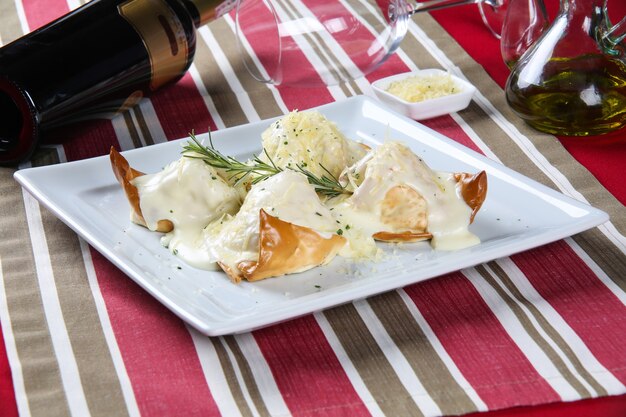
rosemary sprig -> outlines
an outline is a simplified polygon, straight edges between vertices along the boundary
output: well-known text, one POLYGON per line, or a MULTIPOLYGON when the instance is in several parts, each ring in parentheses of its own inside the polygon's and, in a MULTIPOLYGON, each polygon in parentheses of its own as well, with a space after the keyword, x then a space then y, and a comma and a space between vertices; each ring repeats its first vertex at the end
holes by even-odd
POLYGON ((246 178, 253 174, 258 175, 250 182, 254 184, 263 180, 282 171, 270 160, 272 164, 268 164, 262 161, 255 155, 250 164, 245 164, 230 156, 225 156, 214 148, 211 136, 209 131, 209 140, 210 146, 206 146, 202 145, 193 132, 189 134, 193 142, 188 142, 183 148, 184 156, 190 158, 202 159, 205 163, 215 168, 222 169, 226 172, 233 174, 227 179, 234 182, 235 186, 239 184, 246 178))
POLYGON ((341 194, 352 194, 352 191, 346 189, 332 173, 330 173, 326 167, 324 167, 320 162, 319 165, 326 173, 319 177, 308 170, 297 164, 298 171, 306 176, 310 184, 312 184, 317 192, 328 197, 335 197, 341 194))
MULTIPOLYGON (((269 163, 263 161, 256 155, 247 163, 243 163, 230 156, 225 156, 214 147, 210 132, 209 133, 209 146, 205 146, 198 140, 193 132, 190 135, 191 141, 186 144, 183 148, 184 156, 190 158, 202 159, 206 164, 218 169, 223 169, 225 172, 233 174, 227 180, 234 181, 234 185, 238 185, 246 178, 254 174, 251 184, 255 184, 283 171, 283 168, 278 167, 264 148, 263 152, 269 161, 269 163)), ((333 197, 342 194, 350 194, 351 192, 344 187, 333 174, 320 163, 319 165, 326 173, 319 177, 302 166, 297 165, 297 169, 286 167, 288 169, 304 174, 311 185, 313 185, 316 191, 321 194, 328 197, 333 197)))

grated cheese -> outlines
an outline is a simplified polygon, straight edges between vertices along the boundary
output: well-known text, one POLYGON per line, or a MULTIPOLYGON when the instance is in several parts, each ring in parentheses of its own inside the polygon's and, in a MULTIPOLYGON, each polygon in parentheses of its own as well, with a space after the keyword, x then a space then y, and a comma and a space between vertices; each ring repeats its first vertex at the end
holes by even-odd
POLYGON ((449 74, 421 76, 414 76, 390 83, 386 91, 408 102, 417 102, 459 93, 461 90, 456 84, 449 74))

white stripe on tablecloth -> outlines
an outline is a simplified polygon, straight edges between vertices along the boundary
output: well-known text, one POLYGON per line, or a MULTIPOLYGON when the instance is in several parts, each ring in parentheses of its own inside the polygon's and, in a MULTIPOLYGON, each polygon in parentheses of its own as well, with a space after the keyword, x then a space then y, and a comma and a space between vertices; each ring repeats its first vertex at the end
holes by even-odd
POLYGON ((333 352, 341 365, 342 369, 350 381, 357 394, 361 399, 368 410, 373 417, 384 417, 384 414, 373 397, 354 366, 350 360, 341 343, 334 332, 330 324, 323 313, 315 313, 314 316, 333 352))
POLYGON ((148 129, 154 143, 163 143, 168 141, 168 140, 156 112, 151 100, 149 98, 145 98, 139 102, 139 106, 134 108, 132 112, 135 124, 139 133, 143 138, 143 132, 141 132, 140 125, 137 120, 136 112, 140 111, 144 118, 147 129, 148 129))
MULTIPOLYGON (((578 382, 582 384, 587 391, 598 396, 596 391, 577 371, 569 358, 562 350, 556 342, 551 338, 537 321, 536 317, 532 314, 524 303, 518 300, 504 283, 500 279, 496 273, 492 270, 488 264, 484 264, 485 269, 496 283, 501 290, 504 291, 511 301, 516 304, 518 308, 528 320, 530 324, 537 332, 543 341, 547 343, 561 360, 564 365, 578 382)), ((520 279, 524 276, 520 270, 515 271, 512 267, 505 272, 514 274, 508 276, 512 279, 520 279)), ((539 307, 535 302, 531 303, 537 308, 539 307)), ((542 300, 538 293, 539 300, 542 300)), ((509 259, 509 264, 513 263, 509 259)), ((530 302, 532 300, 526 299, 530 302)))
POLYGON ((425 417, 442 415, 441 410, 437 404, 428 393, 421 382, 408 361, 386 331, 384 327, 366 300, 360 300, 353 303, 364 323, 381 349, 391 366, 419 409, 421 410, 425 417))
POLYGON ((236 417, 242 415, 230 390, 219 359, 214 347, 208 337, 201 334, 197 331, 187 326, 187 328, 192 338, 201 366, 206 381, 213 398, 222 416, 227 417, 236 417))
POLYGON ((222 344, 228 356, 230 364, 232 365, 235 376, 237 380, 237 384, 241 390, 242 395, 246 402, 253 415, 257 417, 261 415, 260 414, 253 399, 252 398, 248 390, 247 385, 243 376, 235 355, 232 351, 228 344, 223 337, 219 337, 218 342, 222 344))
POLYGON ((60 375, 70 411, 75 416, 89 416, 90 414, 81 382, 77 364, 64 320, 58 296, 43 226, 39 204, 30 194, 23 190, 23 195, 28 226, 30 233, 33 253, 38 254, 34 258, 44 312, 46 317, 49 332, 59 366, 60 375))
POLYGON ((2 265, 2 260, 0 257, 0 323, 3 323, 2 330, 7 358, 10 366, 16 401, 18 412, 21 417, 27 417, 31 415, 28 402, 21 365, 18 354, 13 333, 6 295, 2 265))
POLYGON ((249 122, 259 121, 260 117, 251 102, 248 94, 243 87, 221 47, 214 37, 208 26, 203 26, 197 31, 207 45, 210 52, 214 56, 215 60, 226 80, 229 86, 231 91, 235 94, 240 105, 249 122))
MULTIPOLYGON (((474 100, 491 118, 516 144, 539 169, 565 194, 583 202, 588 203, 586 199, 557 168, 550 164, 546 158, 525 135, 524 135, 510 122, 504 116, 483 94, 477 91, 474 96, 474 100)), ((409 25, 409 31, 444 68, 458 76, 464 77, 460 70, 426 34, 415 22, 411 21, 409 25)), ((622 252, 626 254, 626 237, 620 233, 610 221, 599 227, 603 234, 617 246, 622 252)))
POLYGON ((78 238, 84 263, 89 286, 92 294, 102 329, 120 385, 127 409, 130 417, 139 417, 140 413, 130 379, 127 372, 120 350, 115 337, 107 310, 97 279, 93 263, 89 246, 82 238, 78 238))
POLYGON ((532 338, 524 328, 513 312, 497 293, 494 288, 485 281, 475 269, 471 268, 462 271, 476 289, 511 338, 521 351, 527 358, 529 362, 544 379, 564 401, 571 401, 580 399, 580 395, 563 376, 545 353, 532 338))
POLYGON ((128 127, 122 114, 116 116, 111 120, 111 124, 115 133, 115 135, 122 151, 127 150, 134 149, 135 147, 129 132, 128 127))
MULTIPOLYGON (((246 38, 242 36, 239 40, 241 45, 247 52, 251 58, 259 72, 266 79, 270 79, 267 73, 256 56, 253 49, 250 45, 246 38)), ((285 105, 278 92, 277 88, 270 84, 262 84, 269 89, 273 96, 276 103, 283 113, 285 114, 289 112, 289 110, 285 105)), ((228 14, 222 17, 234 33, 236 33, 236 26, 231 16, 228 14)))
POLYGON ((29 24, 28 23, 25 12, 22 0, 15 0, 15 4, 17 13, 20 23, 21 29, 23 34, 26 34, 30 32, 29 24))
POLYGON ((82 4, 80 0, 66 0, 66 2, 70 10, 73 10, 81 6, 82 4))
POLYGON ((569 236, 565 241, 581 259, 614 295, 626 306, 626 293, 610 279, 607 275, 583 249, 569 236))
POLYGON ((235 340, 239 346, 244 357, 248 363, 260 394, 270 414, 271 415, 290 416, 291 414, 273 377, 272 372, 265 359, 255 339, 250 333, 235 335, 235 340))
POLYGON ((487 406, 461 372, 453 360, 448 354, 444 347, 436 335, 415 304, 402 288, 396 291, 403 300, 409 311, 424 333, 429 342, 444 364, 452 376, 476 406, 478 411, 488 411, 487 406))
MULTIPOLYGON (((513 261, 509 258, 502 258, 497 262, 510 278, 520 292, 549 322, 571 349, 583 366, 610 395, 620 394, 626 391, 626 387, 610 372, 601 364, 576 333, 559 314, 539 293, 513 261)), ((523 304, 510 294, 506 286, 500 285, 521 308, 545 338, 569 367, 570 363, 566 355, 557 346, 552 344, 548 335, 544 335, 540 326, 536 325, 532 315, 523 304)), ((582 382, 590 392, 594 390, 586 385, 585 381, 581 378, 582 382)), ((497 274, 492 274, 493 278, 499 281, 497 274)), ((576 371, 572 366, 570 370, 576 375, 576 371)))
POLYGON ((222 129, 226 127, 209 93, 208 92, 196 67, 195 64, 192 64, 188 71, 191 76, 193 81, 203 100, 209 113, 215 124, 218 129, 222 129))

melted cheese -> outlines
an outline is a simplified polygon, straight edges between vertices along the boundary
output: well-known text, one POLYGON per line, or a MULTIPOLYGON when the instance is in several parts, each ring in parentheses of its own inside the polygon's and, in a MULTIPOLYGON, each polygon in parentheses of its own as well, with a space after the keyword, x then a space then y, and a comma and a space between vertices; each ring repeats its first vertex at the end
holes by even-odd
POLYGON ((353 195, 334 204, 334 214, 344 221, 352 222, 353 226, 370 236, 376 232, 385 231, 397 233, 406 232, 382 221, 382 203, 390 189, 397 186, 409 186, 426 201, 427 231, 433 235, 431 242, 434 249, 453 250, 469 246, 479 243, 479 239, 468 230, 471 209, 458 194, 455 177, 451 174, 434 172, 418 157, 405 146, 396 142, 389 142, 382 145, 352 167, 347 169, 342 178, 348 178, 355 188, 353 195))
POLYGON ((202 229, 212 221, 226 214, 235 214, 241 203, 240 195, 218 175, 215 170, 200 160, 184 157, 167 166, 160 172, 135 178, 132 182, 138 189, 141 210, 149 230, 155 230, 159 220, 170 220, 175 228, 162 238, 162 243, 174 253, 191 265, 203 268, 211 267, 203 253, 207 250, 201 247, 202 237, 202 229))
POLYGON ((239 212, 234 216, 226 217, 209 225, 204 232, 204 238, 208 249, 207 256, 214 262, 219 261, 233 269, 242 261, 257 261, 259 245, 259 213, 261 209, 270 215, 294 224, 311 228, 317 231, 322 235, 332 233, 337 230, 337 225, 329 210, 320 201, 314 189, 308 182, 304 175, 290 170, 286 170, 252 186, 239 212))
MULTIPOLYGON (((262 146, 275 164, 280 167, 290 167, 294 169, 299 165, 320 177, 327 174, 320 164, 336 177, 342 172, 344 168, 353 164, 365 155, 366 149, 361 145, 346 138, 337 128, 335 124, 327 120, 321 113, 314 111, 300 112, 294 111, 273 123, 262 134, 262 146)), ((269 163, 267 155, 263 154, 259 157, 269 163)))

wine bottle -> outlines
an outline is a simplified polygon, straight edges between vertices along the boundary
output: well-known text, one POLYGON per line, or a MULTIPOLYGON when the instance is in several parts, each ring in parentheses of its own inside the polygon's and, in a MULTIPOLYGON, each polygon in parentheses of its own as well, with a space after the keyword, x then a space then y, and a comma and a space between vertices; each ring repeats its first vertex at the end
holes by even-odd
POLYGON ((195 52, 195 29, 200 26, 225 14, 234 6, 234 0, 93 0, 64 16, 0 48, 0 164, 14 164, 29 157, 36 147, 43 132, 78 121, 111 116, 135 105, 145 96, 166 85, 178 80, 190 66, 195 52))

